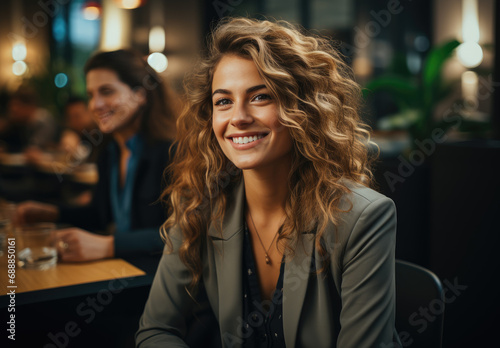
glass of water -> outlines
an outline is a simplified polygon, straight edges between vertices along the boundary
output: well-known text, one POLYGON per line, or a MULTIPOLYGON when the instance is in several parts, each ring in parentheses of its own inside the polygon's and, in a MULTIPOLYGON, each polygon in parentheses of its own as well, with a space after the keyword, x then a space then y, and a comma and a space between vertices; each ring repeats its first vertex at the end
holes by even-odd
POLYGON ((17 255, 18 265, 23 268, 28 269, 46 270, 56 265, 57 261, 56 239, 55 224, 51 223, 37 223, 39 224, 26 225, 16 229, 17 255))

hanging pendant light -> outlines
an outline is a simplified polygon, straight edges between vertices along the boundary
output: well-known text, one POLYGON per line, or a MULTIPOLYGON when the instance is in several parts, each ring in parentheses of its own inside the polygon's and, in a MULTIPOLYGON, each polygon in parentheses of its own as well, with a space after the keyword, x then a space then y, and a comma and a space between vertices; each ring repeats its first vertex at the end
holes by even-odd
POLYGON ((82 15, 84 19, 89 20, 96 20, 100 18, 102 13, 102 6, 100 2, 96 1, 87 1, 83 4, 82 9, 82 15))
POLYGON ((463 42, 457 49, 457 56, 460 62, 467 68, 473 68, 479 66, 483 59, 483 52, 481 47, 479 44, 480 35, 479 28, 478 9, 477 0, 463 0, 462 7, 462 34, 463 42))
POLYGON ((134 9, 144 5, 146 2, 146 0, 114 0, 115 4, 119 7, 125 9, 134 9))

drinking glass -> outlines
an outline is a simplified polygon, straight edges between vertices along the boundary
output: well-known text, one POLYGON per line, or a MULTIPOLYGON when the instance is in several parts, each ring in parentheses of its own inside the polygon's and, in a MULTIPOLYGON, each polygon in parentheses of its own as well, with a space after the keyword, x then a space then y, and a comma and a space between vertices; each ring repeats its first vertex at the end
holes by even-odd
POLYGON ((18 265, 23 268, 28 269, 46 270, 56 265, 57 259, 55 224, 51 223, 40 223, 36 224, 23 226, 16 229, 16 239, 18 251, 17 254, 18 265))

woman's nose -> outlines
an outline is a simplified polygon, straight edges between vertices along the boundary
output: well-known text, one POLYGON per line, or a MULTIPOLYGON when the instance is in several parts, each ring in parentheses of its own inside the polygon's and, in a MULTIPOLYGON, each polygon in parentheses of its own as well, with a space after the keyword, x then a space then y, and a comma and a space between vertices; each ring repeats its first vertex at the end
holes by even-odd
POLYGON ((250 111, 248 110, 247 106, 243 103, 236 102, 234 105, 231 117, 231 123, 235 126, 240 126, 250 124, 253 122, 253 118, 250 111))
POLYGON ((95 111, 102 107, 103 103, 103 99, 98 96, 93 96, 89 101, 88 106, 90 111, 95 111))

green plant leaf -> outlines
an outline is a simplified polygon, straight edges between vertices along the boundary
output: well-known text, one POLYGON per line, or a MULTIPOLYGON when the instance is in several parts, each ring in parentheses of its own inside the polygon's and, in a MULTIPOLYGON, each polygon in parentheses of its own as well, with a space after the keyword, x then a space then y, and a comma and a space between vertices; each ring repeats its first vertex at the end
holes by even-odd
POLYGON ((436 84, 438 84, 441 77, 441 70, 443 65, 449 57, 450 58, 454 51, 460 44, 460 42, 456 40, 451 40, 435 48, 431 49, 427 57, 423 70, 422 81, 425 95, 424 99, 426 103, 432 104, 432 98, 435 94, 436 84))
POLYGON ((366 96, 376 91, 384 91, 389 92, 394 99, 395 102, 401 102, 409 107, 418 103, 418 88, 416 84, 413 80, 407 78, 396 76, 381 76, 368 82, 363 90, 363 95, 366 96))

